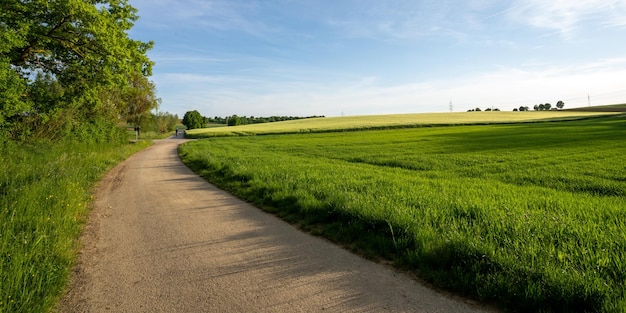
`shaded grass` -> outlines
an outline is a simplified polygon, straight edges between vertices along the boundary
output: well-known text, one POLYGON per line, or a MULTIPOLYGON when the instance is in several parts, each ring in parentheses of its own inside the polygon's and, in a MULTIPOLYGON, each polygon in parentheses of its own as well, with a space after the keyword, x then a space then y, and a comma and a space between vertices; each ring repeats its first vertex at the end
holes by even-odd
POLYGON ((392 259, 399 266, 413 270, 437 285, 488 301, 494 301, 511 311, 595 312, 621 312, 625 309, 626 257, 626 141, 626 123, 621 116, 588 120, 551 123, 426 128, 318 134, 220 138, 187 143, 179 148, 181 156, 190 167, 221 187, 315 233, 328 237, 370 257, 392 259))
POLYGON ((21 145, 5 141, 0 148, 2 159, 0 166, 0 263, 0 312, 47 312, 52 308, 65 287, 71 267, 77 252, 77 240, 85 220, 91 198, 90 194, 92 186, 110 168, 123 159, 135 152, 146 147, 148 143, 141 143, 130 145, 61 143, 45 142, 21 145))

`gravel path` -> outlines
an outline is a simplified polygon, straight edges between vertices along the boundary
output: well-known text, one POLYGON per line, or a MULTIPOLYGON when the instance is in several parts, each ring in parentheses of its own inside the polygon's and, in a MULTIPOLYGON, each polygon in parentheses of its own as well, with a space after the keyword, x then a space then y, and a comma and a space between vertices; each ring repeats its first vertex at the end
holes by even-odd
POLYGON ((412 279, 385 266, 362 259, 324 240, 301 232, 290 225, 218 189, 193 173, 179 161, 176 149, 183 139, 166 139, 133 156, 112 170, 101 182, 96 194, 95 204, 82 238, 83 247, 72 278, 71 288, 58 307, 59 312, 343 312, 486 312, 485 308, 457 298, 431 290, 412 279))

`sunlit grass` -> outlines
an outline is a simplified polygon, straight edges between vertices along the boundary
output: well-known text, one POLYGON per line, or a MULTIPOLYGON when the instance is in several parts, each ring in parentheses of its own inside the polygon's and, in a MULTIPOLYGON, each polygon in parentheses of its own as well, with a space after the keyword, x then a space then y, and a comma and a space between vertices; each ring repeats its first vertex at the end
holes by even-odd
POLYGON ((322 234, 368 256, 389 258, 440 286, 499 303, 507 308, 524 311, 624 311, 626 301, 626 123, 622 116, 569 122, 420 128, 314 134, 277 135, 216 138, 187 143, 179 149, 186 163, 214 183, 315 233, 322 234))
POLYGON ((190 138, 204 138, 209 137, 266 134, 305 133, 345 130, 379 129, 405 127, 414 127, 438 125, 456 125, 524 122, 583 118, 600 114, 611 114, 609 113, 564 111, 520 112, 510 112, 492 111, 490 112, 437 113, 409 114, 357 116, 318 118, 304 119, 271 123, 255 124, 236 126, 227 126, 188 130, 186 135, 190 138))
POLYGON ((65 286, 69 273, 77 252, 77 239, 85 220, 91 198, 91 189, 96 181, 110 168, 124 158, 147 146, 143 143, 128 145, 95 145, 68 143, 43 143, 18 145, 7 141, 0 148, 2 159, 0 163, 0 261, 0 312, 48 312, 54 304, 65 286))

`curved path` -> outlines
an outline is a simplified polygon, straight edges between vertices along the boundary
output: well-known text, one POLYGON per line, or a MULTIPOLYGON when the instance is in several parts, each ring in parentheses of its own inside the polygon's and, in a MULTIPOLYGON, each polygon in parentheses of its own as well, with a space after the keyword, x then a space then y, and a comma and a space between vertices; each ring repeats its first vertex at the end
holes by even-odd
POLYGON ((177 146, 185 140, 166 139, 133 156, 108 173, 97 190, 95 204, 82 239, 83 247, 73 276, 70 291, 57 307, 60 312, 391 312, 484 312, 485 308, 434 291, 385 266, 362 259, 322 239, 308 235, 211 185, 184 166, 177 156, 177 146))

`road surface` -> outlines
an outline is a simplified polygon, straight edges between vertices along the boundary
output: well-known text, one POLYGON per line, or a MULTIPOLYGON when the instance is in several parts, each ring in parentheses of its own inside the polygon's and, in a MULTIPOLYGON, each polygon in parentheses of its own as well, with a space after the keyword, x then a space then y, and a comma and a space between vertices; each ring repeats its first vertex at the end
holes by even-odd
POLYGON ((292 226, 218 189, 193 173, 178 159, 176 147, 185 140, 171 138, 158 141, 151 147, 131 157, 108 173, 97 189, 94 206, 82 237, 82 247, 69 290, 57 309, 61 312, 348 312, 486 312, 486 308, 462 299, 431 290, 413 279, 386 266, 362 259, 322 239, 301 232, 292 226))

